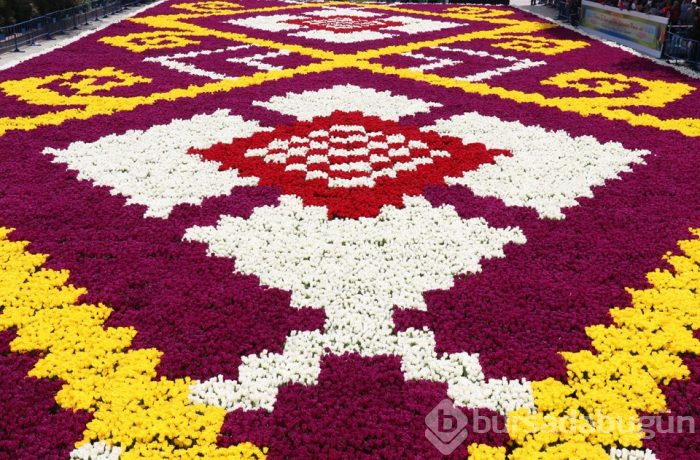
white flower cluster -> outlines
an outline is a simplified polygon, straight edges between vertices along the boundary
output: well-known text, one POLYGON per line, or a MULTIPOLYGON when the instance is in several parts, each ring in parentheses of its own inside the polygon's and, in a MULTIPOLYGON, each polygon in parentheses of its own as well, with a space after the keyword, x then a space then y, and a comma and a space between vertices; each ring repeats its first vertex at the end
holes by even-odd
POLYGON ((267 206, 256 209, 248 219, 223 216, 215 227, 192 227, 185 234, 185 240, 207 243, 212 256, 235 257, 237 272, 256 275, 266 285, 292 291, 292 306, 323 308, 326 314, 324 333, 300 333, 289 336, 283 355, 269 354, 247 358, 239 370, 240 378, 237 382, 214 379, 192 387, 192 400, 232 408, 272 408, 280 385, 289 382, 316 382, 321 354, 353 352, 364 356, 397 355, 402 357, 402 369, 407 379, 423 379, 448 383, 450 396, 458 402, 504 411, 517 407, 532 407, 530 386, 523 382, 485 381, 476 356, 463 353, 437 357, 433 332, 410 330, 396 334, 392 316, 394 307, 426 309, 422 293, 428 290, 450 288, 455 274, 480 272, 480 260, 504 256, 502 247, 508 243, 526 243, 522 232, 516 228, 494 229, 481 218, 461 219, 450 205, 435 208, 422 197, 404 197, 404 209, 386 205, 376 218, 328 220, 325 207, 307 207, 296 196, 282 196, 278 207, 267 206))
MULTIPOLYGON (((315 331, 294 331, 286 340, 283 354, 264 352, 259 355, 243 357, 237 381, 224 379, 222 375, 192 385, 190 396, 191 402, 221 407, 229 411, 238 409, 249 410, 263 409, 271 411, 274 407, 280 386, 291 383, 310 385, 317 384, 320 371, 320 362, 326 348, 331 346, 332 336, 315 331)), ((513 410, 520 408, 534 409, 531 384, 525 380, 485 379, 476 354, 460 353, 438 357, 434 350, 435 342, 432 331, 409 329, 398 333, 393 341, 388 340, 386 354, 402 356, 402 370, 406 380, 421 380, 448 383, 448 395, 457 406, 492 409, 504 415, 513 410)))
POLYGON ((441 107, 439 103, 425 101, 400 95, 395 95, 388 91, 380 91, 370 88, 365 88, 350 84, 334 86, 314 91, 304 91, 300 93, 288 93, 284 96, 275 96, 266 101, 257 101, 252 104, 287 115, 295 116, 299 121, 310 121, 315 117, 326 117, 335 111, 346 112, 361 112, 366 116, 375 116, 385 120, 397 121, 402 117, 429 112, 432 107, 441 107))
POLYGON ((183 73, 210 78, 215 80, 234 79, 241 75, 226 74, 197 67, 191 60, 200 56, 206 56, 218 54, 227 55, 232 55, 226 59, 226 62, 243 64, 260 71, 272 71, 283 70, 283 67, 271 65, 264 61, 268 59, 273 59, 282 56, 288 56, 292 53, 287 50, 282 50, 268 51, 264 53, 259 53, 249 56, 244 56, 236 57, 236 52, 252 49, 252 45, 239 45, 211 50, 198 50, 170 55, 157 56, 144 58, 144 61, 158 63, 167 68, 183 73))
POLYGON ((104 442, 100 441, 82 445, 82 446, 75 449, 70 453, 70 460, 119 460, 122 452, 121 447, 116 446, 112 446, 104 442))
POLYGON ((656 455, 652 451, 648 449, 644 450, 639 450, 623 448, 619 448, 613 447, 610 452, 610 460, 657 460, 656 455))
MULTIPOLYGON (((455 80, 461 80, 473 82, 486 80, 501 75, 512 72, 531 68, 546 65, 546 61, 533 61, 529 59, 503 55, 479 50, 474 50, 445 46, 439 46, 435 48, 444 52, 462 54, 472 57, 481 58, 488 58, 499 61, 504 61, 512 64, 490 70, 478 72, 474 74, 455 77, 455 80)), ((426 72, 446 67, 456 66, 463 62, 462 58, 455 60, 443 57, 431 56, 416 52, 402 53, 402 55, 428 62, 425 64, 411 67, 408 69, 420 72, 426 72)))
POLYGON ((378 338, 376 329, 391 328, 391 306, 424 309, 423 291, 451 288, 454 274, 480 272, 480 259, 504 256, 502 248, 508 242, 525 243, 525 237, 519 229, 494 229, 482 218, 462 219, 451 206, 434 207, 422 197, 404 197, 404 209, 386 205, 376 218, 344 219, 328 220, 326 207, 304 206, 298 197, 287 195, 280 198, 280 206, 258 207, 248 219, 223 216, 215 227, 194 227, 185 232, 185 240, 208 243, 210 254, 222 257, 236 257, 236 271, 258 276, 263 284, 292 291, 292 305, 299 307, 324 307, 335 330, 348 330, 347 351, 360 351, 378 338), (378 321, 377 326, 350 324, 357 320, 362 322, 369 317, 378 321), (357 334, 369 328, 365 338, 357 334))
POLYGON ((175 120, 168 124, 154 126, 145 131, 133 130, 120 135, 108 135, 92 143, 74 142, 65 150, 46 148, 43 153, 55 156, 54 162, 65 163, 69 168, 79 172, 78 179, 91 180, 98 186, 110 186, 113 194, 120 194, 127 197, 127 204, 138 204, 147 206, 146 217, 167 217, 177 204, 200 204, 203 198, 228 194, 234 186, 246 186, 257 185, 257 178, 240 178, 235 170, 219 171, 219 163, 202 161, 198 156, 188 154, 189 148, 206 148, 218 142, 229 142, 236 138, 248 137, 256 132, 270 129, 260 127, 257 122, 245 120, 238 116, 230 116, 228 110, 219 110, 210 115, 198 115, 188 120, 175 120))
POLYGON ((600 143, 592 136, 573 137, 563 130, 549 131, 538 126, 526 126, 516 121, 510 122, 472 112, 440 120, 432 127, 421 128, 459 138, 465 143, 484 143, 488 148, 509 150, 511 156, 498 156, 494 164, 486 164, 475 170, 464 173, 461 177, 446 178, 445 182, 449 185, 459 184, 468 186, 476 195, 500 198, 506 205, 530 207, 536 209, 542 218, 562 219, 564 215, 560 209, 577 205, 576 198, 593 196, 591 187, 603 185, 606 180, 618 178, 619 173, 632 170, 629 165, 636 163, 643 164, 642 158, 651 152, 644 150, 630 150, 615 142, 600 143))

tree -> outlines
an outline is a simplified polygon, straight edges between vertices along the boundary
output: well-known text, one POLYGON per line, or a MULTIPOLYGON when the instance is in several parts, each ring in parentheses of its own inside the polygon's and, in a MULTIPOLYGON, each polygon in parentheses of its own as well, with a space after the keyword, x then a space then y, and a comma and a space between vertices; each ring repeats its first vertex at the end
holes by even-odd
POLYGON ((79 5, 84 4, 86 0, 0 0, 0 25, 7 25, 19 22, 55 11, 68 8, 79 5))
POLYGON ((31 0, 0 0, 0 24, 5 25, 23 21, 30 18, 33 14, 33 6, 31 0))

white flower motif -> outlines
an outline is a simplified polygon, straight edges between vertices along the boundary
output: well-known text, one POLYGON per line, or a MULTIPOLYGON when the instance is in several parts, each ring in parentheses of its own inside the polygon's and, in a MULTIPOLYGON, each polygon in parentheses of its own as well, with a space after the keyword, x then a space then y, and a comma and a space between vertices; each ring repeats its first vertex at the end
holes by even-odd
POLYGON ((400 355, 405 378, 446 382, 456 402, 472 403, 502 411, 512 407, 531 407, 531 390, 525 382, 485 381, 477 356, 464 353, 437 357, 433 332, 410 330, 396 334, 392 316, 394 307, 426 309, 422 293, 434 289, 447 289, 452 286, 454 275, 461 273, 478 273, 482 258, 504 257, 503 246, 508 243, 526 243, 522 232, 516 228, 495 229, 480 218, 462 220, 451 206, 433 207, 422 197, 404 197, 404 209, 386 205, 376 218, 328 220, 325 207, 305 207, 297 196, 282 196, 278 207, 267 206, 256 209, 249 219, 223 216, 215 227, 191 227, 185 234, 185 240, 207 243, 211 255, 236 258, 236 271, 258 276, 263 284, 292 291, 292 306, 323 308, 327 317, 323 332, 300 333, 289 336, 283 355, 264 354, 247 358, 239 370, 239 382, 228 381, 217 378, 192 387, 192 400, 228 408, 272 408, 279 385, 289 382, 315 383, 320 369, 319 361, 322 354, 353 352, 365 356, 400 355))
POLYGON ((70 456, 70 460, 117 460, 121 457, 122 448, 117 446, 112 446, 102 441, 85 444, 71 451, 70 456))
POLYGON ((640 450, 623 448, 619 448, 613 447, 610 452, 610 460, 656 460, 657 458, 655 454, 649 449, 644 450, 640 450))
POLYGON ((602 185, 608 180, 617 178, 621 172, 631 171, 630 164, 643 164, 643 157, 651 152, 644 150, 630 150, 615 142, 600 143, 592 136, 573 137, 564 131, 548 131, 538 126, 526 126, 519 122, 511 122, 474 113, 467 113, 444 120, 440 120, 433 126, 424 129, 459 138, 465 143, 484 143, 488 149, 507 149, 512 155, 496 157, 495 164, 484 164, 476 170, 466 172, 460 177, 446 178, 445 182, 450 185, 460 184, 468 186, 477 196, 491 196, 499 198, 507 205, 536 208, 541 218, 564 219, 562 208, 577 205, 576 198, 593 196, 591 187, 602 185))
POLYGON ((197 156, 186 153, 191 148, 206 148, 218 142, 229 142, 236 138, 248 137, 257 132, 271 129, 260 127, 257 122, 245 120, 238 116, 230 116, 228 110, 218 110, 210 115, 197 115, 189 120, 175 120, 168 124, 154 126, 145 131, 133 130, 120 135, 106 136, 93 143, 76 142, 61 150, 46 148, 43 153, 55 156, 54 162, 67 164, 69 168, 79 171, 78 179, 91 180, 95 185, 112 187, 112 194, 121 194, 127 197, 127 204, 139 204, 147 206, 145 216, 166 218, 177 204, 200 204, 203 198, 228 194, 233 187, 257 185, 259 179, 252 177, 240 178, 236 170, 219 171, 219 163, 203 161, 197 156))
POLYGON ((179 72, 197 76, 201 76, 210 78, 214 80, 233 79, 240 77, 238 74, 224 73, 218 72, 197 67, 191 60, 200 56, 207 56, 221 54, 224 56, 230 56, 225 61, 232 63, 239 63, 251 68, 262 71, 272 71, 283 70, 283 67, 269 64, 264 61, 282 56, 288 56, 292 53, 287 50, 268 51, 254 54, 249 56, 236 56, 236 52, 241 51, 246 51, 251 49, 252 45, 238 45, 210 50, 198 50, 170 55, 148 57, 143 60, 146 62, 153 62, 158 63, 165 67, 179 72))
POLYGON ((441 103, 427 102, 420 99, 414 99, 401 95, 394 95, 387 91, 380 91, 370 88, 364 88, 350 84, 346 85, 339 85, 314 91, 306 91, 299 93, 288 93, 284 96, 275 96, 265 102, 257 101, 252 104, 288 115, 294 116, 301 121, 309 121, 316 117, 328 116, 335 111, 348 112, 361 112, 366 116, 375 116, 387 120, 398 121, 400 117, 422 113, 429 112, 432 107, 440 107, 441 103))
POLYGON ((485 80, 508 73, 540 66, 546 65, 546 61, 535 61, 525 58, 519 58, 478 50, 474 50, 445 46, 438 46, 436 49, 455 55, 455 60, 444 57, 431 56, 416 52, 402 53, 404 55, 427 63, 414 66, 408 69, 421 72, 430 72, 434 70, 458 65, 462 63, 459 54, 465 55, 478 58, 489 58, 493 60, 506 62, 511 64, 500 67, 494 69, 481 71, 470 75, 454 76, 455 80, 460 80, 476 82, 485 80))

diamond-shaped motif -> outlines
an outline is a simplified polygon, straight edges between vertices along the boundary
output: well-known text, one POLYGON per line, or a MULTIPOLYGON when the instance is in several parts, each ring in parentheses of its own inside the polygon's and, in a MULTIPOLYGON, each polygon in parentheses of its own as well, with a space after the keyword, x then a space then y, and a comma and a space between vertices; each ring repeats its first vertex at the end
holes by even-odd
POLYGON ((399 26, 403 23, 400 22, 374 18, 369 18, 353 16, 340 15, 323 18, 313 18, 291 19, 286 22, 314 29, 346 33, 362 31, 374 31, 393 26, 399 26))
POLYGON ((356 8, 327 7, 322 9, 295 14, 279 14, 239 18, 228 21, 228 24, 245 28, 247 34, 251 29, 266 32, 275 32, 278 39, 280 34, 314 40, 314 43, 323 42, 335 44, 351 44, 391 38, 408 37, 419 33, 424 34, 431 33, 467 25, 468 24, 435 20, 405 15, 389 15, 356 8))
POLYGON ((307 205, 323 205, 328 208, 329 216, 349 217, 376 216, 383 205, 390 204, 401 207, 403 195, 420 195, 424 185, 444 182, 445 175, 460 175, 485 163, 492 163, 495 156, 509 153, 504 150, 489 150, 482 144, 463 144, 459 139, 440 135, 432 131, 424 132, 413 126, 408 126, 355 112, 335 112, 326 117, 315 117, 312 121, 280 126, 271 131, 258 133, 250 138, 227 144, 218 144, 208 149, 190 151, 206 159, 220 162, 222 169, 237 169, 240 175, 258 177, 260 185, 274 185, 289 193, 302 197, 307 205))

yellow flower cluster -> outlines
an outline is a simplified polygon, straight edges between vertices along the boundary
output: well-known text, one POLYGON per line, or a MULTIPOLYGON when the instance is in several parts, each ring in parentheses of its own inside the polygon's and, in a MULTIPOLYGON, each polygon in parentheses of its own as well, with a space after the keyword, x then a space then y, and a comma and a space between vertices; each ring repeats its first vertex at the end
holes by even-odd
POLYGON ((135 332, 134 328, 114 327, 105 328, 104 323, 112 311, 107 306, 79 304, 78 299, 86 291, 68 284, 69 272, 41 268, 46 259, 45 255, 28 253, 25 248, 28 243, 8 240, 9 230, 0 227, 0 305, 4 306, 0 319, 0 330, 16 328, 17 336, 11 343, 11 351, 22 353, 40 351, 45 354, 28 374, 32 377, 62 380, 66 382, 56 396, 57 403, 65 409, 90 411, 94 418, 87 424, 83 439, 78 445, 100 441, 122 448, 122 459, 149 458, 264 458, 266 450, 247 443, 225 448, 217 447, 217 437, 226 415, 223 409, 190 403, 188 398, 190 381, 186 379, 169 380, 165 378, 157 380, 155 370, 162 353, 154 349, 129 350, 135 332))
POLYGON ((63 75, 58 81, 63 80, 59 85, 70 89, 77 95, 84 96, 93 94, 99 91, 108 91, 114 88, 132 86, 139 83, 151 83, 153 79, 139 76, 110 67, 106 67, 101 69, 90 69, 80 72, 70 72, 63 75))
MULTIPOLYGON (((624 309, 614 308, 610 312, 615 324, 610 326, 596 325, 586 329, 596 353, 587 350, 574 353, 561 353, 567 362, 568 378, 566 383, 551 379, 533 383, 533 394, 538 413, 531 414, 524 410, 512 412, 508 417, 508 432, 517 446, 508 459, 567 459, 571 458, 610 459, 608 449, 613 446, 642 447, 642 427, 638 420, 641 413, 658 414, 666 411, 666 399, 659 385, 689 377, 689 371, 679 356, 684 353, 700 354, 700 341, 693 337, 693 331, 700 329, 700 238, 679 242, 684 255, 665 255, 675 271, 656 270, 646 276, 652 288, 641 290, 628 290, 632 296, 632 306, 624 309)), ((505 459, 505 451, 487 446, 471 446, 474 459, 505 459)), ((699 238, 700 228, 692 231, 699 238)))
POLYGON ((193 13, 203 13, 209 15, 229 14, 236 13, 243 7, 237 3, 213 0, 215 1, 196 2, 190 3, 177 3, 171 6, 171 8, 175 8, 181 10, 189 11, 193 13))
POLYGON ((497 18, 501 18, 505 16, 509 16, 514 14, 514 11, 508 10, 503 10, 479 6, 473 6, 468 5, 464 6, 460 6, 447 9, 447 12, 469 16, 469 19, 478 20, 497 18))
POLYGON ((167 49, 178 48, 190 45, 200 44, 201 41, 188 38, 194 35, 190 33, 169 31, 156 31, 150 32, 134 33, 122 36, 113 36, 101 38, 99 41, 116 47, 121 47, 133 52, 139 53, 155 49, 167 49))
POLYGON ((231 14, 236 12, 243 7, 242 6, 233 2, 223 1, 200 1, 202 2, 183 3, 175 4, 170 7, 180 9, 196 13, 203 13, 211 15, 222 15, 231 14))
POLYGON ((520 36, 502 36, 501 39, 507 40, 497 42, 491 45, 497 48, 543 54, 549 56, 557 55, 563 53, 586 47, 588 43, 578 40, 555 39, 548 37, 543 37, 522 35, 520 36))
POLYGON ((90 94, 78 94, 66 95, 53 90, 45 85, 57 81, 65 81, 78 75, 92 75, 96 73, 129 75, 131 79, 122 86, 150 81, 150 79, 123 72, 110 67, 99 69, 89 69, 79 72, 70 72, 42 77, 30 77, 23 79, 0 82, 0 91, 30 104, 59 106, 65 109, 32 116, 6 117, 0 119, 0 136, 11 130, 32 130, 41 126, 57 126, 68 120, 86 120, 98 115, 110 115, 117 112, 130 111, 144 105, 151 105, 161 101, 172 101, 184 98, 193 98, 201 94, 232 91, 232 89, 253 86, 268 81, 272 81, 313 72, 323 72, 333 67, 332 63, 325 61, 295 68, 256 73, 252 75, 197 85, 191 85, 185 88, 176 88, 168 91, 141 96, 128 97, 90 94))
POLYGON ((10 80, 0 83, 0 88, 7 94, 15 96, 19 99, 33 104, 60 105, 83 105, 104 97, 93 95, 101 91, 109 91, 114 88, 129 87, 139 84, 146 84, 153 82, 151 78, 140 76, 111 67, 104 67, 99 69, 88 69, 76 72, 70 72, 42 77, 31 77, 17 81, 10 80), (71 89, 73 94, 63 94, 46 87, 53 83, 71 89))

